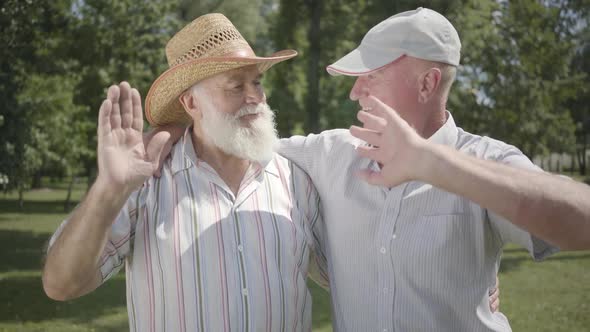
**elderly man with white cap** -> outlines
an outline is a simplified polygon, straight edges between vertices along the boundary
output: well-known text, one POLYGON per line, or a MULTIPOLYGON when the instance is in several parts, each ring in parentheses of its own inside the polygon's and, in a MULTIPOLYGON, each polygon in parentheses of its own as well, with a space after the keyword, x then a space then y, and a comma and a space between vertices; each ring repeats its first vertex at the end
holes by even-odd
POLYGON ((295 51, 285 50, 266 57, 258 57, 227 18, 219 13, 200 16, 176 34, 167 45, 166 52, 170 68, 153 83, 146 100, 146 114, 150 124, 192 123, 166 160, 159 179, 152 176, 166 137, 162 132, 145 145, 142 140, 143 119, 140 94, 126 82, 108 89, 108 96, 101 106, 98 127, 98 178, 83 201, 52 237, 43 274, 44 289, 51 298, 64 301, 92 291, 116 273, 125 263, 130 331, 311 331, 311 298, 306 282, 309 266, 316 261, 321 275, 322 256, 318 241, 321 237, 318 195, 307 175, 283 157, 274 154, 273 146, 277 139, 272 112, 269 108, 260 81, 261 74, 271 66, 295 56, 295 51), (315 260, 309 259, 312 251, 318 253, 315 260))
POLYGON ((357 76, 349 98, 359 101, 362 108, 357 114, 364 127, 326 131, 318 135, 300 136, 281 141, 280 153, 301 166, 311 177, 321 197, 334 327, 337 331, 511 331, 508 321, 500 312, 493 313, 488 306, 488 287, 494 283, 504 245, 512 242, 526 248, 536 261, 558 251, 590 248, 590 187, 570 180, 544 173, 515 147, 494 139, 475 135, 458 128, 445 104, 460 61, 461 45, 457 31, 445 17, 430 9, 420 8, 392 16, 370 29, 357 48, 327 68, 331 75, 357 76))

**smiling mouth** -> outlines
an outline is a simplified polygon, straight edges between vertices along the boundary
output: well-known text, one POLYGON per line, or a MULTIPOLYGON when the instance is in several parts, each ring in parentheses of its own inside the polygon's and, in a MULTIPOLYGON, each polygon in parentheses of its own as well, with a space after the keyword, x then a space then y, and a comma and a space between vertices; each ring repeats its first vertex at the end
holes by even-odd
POLYGON ((248 114, 240 117, 240 120, 245 121, 252 121, 259 117, 260 115, 260 113, 255 113, 253 114, 248 114))

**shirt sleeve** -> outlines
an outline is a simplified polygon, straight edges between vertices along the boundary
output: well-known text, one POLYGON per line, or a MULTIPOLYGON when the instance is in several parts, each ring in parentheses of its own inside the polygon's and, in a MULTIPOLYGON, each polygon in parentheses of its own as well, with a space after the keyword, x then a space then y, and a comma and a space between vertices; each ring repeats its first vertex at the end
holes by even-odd
MULTIPOLYGON (((106 245, 101 255, 99 263, 103 283, 109 279, 119 271, 123 265, 126 258, 130 253, 132 246, 135 230, 135 225, 137 220, 138 208, 142 189, 139 189, 130 196, 112 224, 106 245)), ((67 224, 69 220, 65 219, 60 225, 51 238, 49 242, 48 249, 52 246, 60 235, 67 224)))
POLYGON ((329 287, 328 268, 324 244, 325 227, 321 211, 320 197, 310 177, 298 166, 290 163, 292 170, 294 194, 297 205, 304 217, 306 224, 305 231, 312 249, 308 267, 308 276, 321 287, 328 289, 329 287))
POLYGON ((278 149, 277 152, 297 165, 306 173, 313 178, 318 173, 319 163, 326 159, 323 147, 324 146, 323 142, 322 135, 311 134, 307 136, 293 136, 289 138, 284 138, 279 141, 278 149))
MULTIPOLYGON (((558 248, 520 228, 508 220, 487 209, 488 216, 493 226, 498 232, 503 243, 511 243, 519 245, 526 249, 534 260, 541 260, 559 251, 558 248)), ((517 148, 510 146, 503 152, 497 161, 509 166, 532 171, 543 172, 543 170, 537 166, 517 148)))

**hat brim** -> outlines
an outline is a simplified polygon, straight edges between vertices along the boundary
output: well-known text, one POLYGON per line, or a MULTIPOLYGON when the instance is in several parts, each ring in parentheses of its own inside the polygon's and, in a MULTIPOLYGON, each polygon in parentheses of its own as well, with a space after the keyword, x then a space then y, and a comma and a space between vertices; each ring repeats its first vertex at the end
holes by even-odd
POLYGON ((261 73, 267 70, 275 64, 297 56, 296 50, 284 50, 275 53, 267 57, 235 57, 230 56, 224 57, 214 57, 202 58, 186 62, 180 65, 175 66, 167 70, 156 79, 148 92, 145 103, 145 112, 148 122, 153 126, 160 126, 170 124, 187 124, 193 122, 178 100, 178 96, 184 91, 192 86, 199 81, 223 72, 251 65, 257 65, 258 69, 261 73))
POLYGON ((374 52, 366 48, 361 45, 344 56, 326 68, 328 73, 333 76, 345 75, 348 76, 362 76, 378 70, 384 66, 398 59, 405 54, 403 50, 398 50, 390 51, 385 55, 374 52))

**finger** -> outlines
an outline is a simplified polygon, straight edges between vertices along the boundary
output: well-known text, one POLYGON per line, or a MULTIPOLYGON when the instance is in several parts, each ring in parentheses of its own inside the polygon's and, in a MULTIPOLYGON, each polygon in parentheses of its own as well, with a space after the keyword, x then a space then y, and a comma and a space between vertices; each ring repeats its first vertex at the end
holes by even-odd
POLYGON ((132 101, 131 88, 129 84, 124 81, 119 85, 120 89, 120 98, 119 105, 120 103, 121 121, 121 128, 130 128, 132 125, 134 115, 133 114, 133 106, 132 101))
POLYGON ((110 101, 111 101, 112 107, 110 119, 111 125, 111 129, 117 129, 121 127, 121 120, 119 100, 120 95, 120 91, 118 86, 114 85, 109 88, 107 96, 110 101))
POLYGON ((381 134, 375 131, 368 129, 363 128, 356 126, 352 125, 349 130, 351 134, 351 135, 364 141, 372 145, 377 146, 381 146, 381 134))
POLYGON ((371 109, 371 114, 384 119, 389 123, 391 119, 392 120, 398 122, 402 120, 396 111, 376 97, 372 95, 368 96, 359 101, 363 108, 367 108, 371 109))
POLYGON ((101 105, 99 111, 99 115, 97 132, 99 137, 108 135, 110 133, 111 129, 110 117, 112 109, 112 105, 110 99, 105 99, 101 105))
POLYGON ((490 304, 490 309, 493 313, 494 312, 498 311, 499 307, 499 299, 497 299, 497 300, 491 303, 490 304))
POLYGON ((140 94, 137 89, 133 88, 132 91, 133 116, 132 127, 132 128, 141 132, 143 131, 143 127, 144 123, 143 118, 143 113, 141 103, 141 98, 140 94))
POLYGON ((367 129, 370 129, 379 132, 383 132, 384 129, 387 124, 387 122, 382 118, 374 115, 366 111, 361 110, 357 114, 357 119, 363 123, 363 127, 367 129))
POLYGON ((497 288, 495 287, 491 288, 490 288, 488 292, 489 297, 490 296, 492 296, 497 292, 497 288))
POLYGON ((356 149, 357 152, 361 157, 377 161, 378 162, 383 163, 385 160, 383 156, 381 151, 378 148, 365 146, 358 146, 356 149))
POLYGON ((382 175, 381 172, 377 172, 367 169, 363 169, 365 170, 358 171, 357 174, 361 179, 362 180, 372 185, 385 185, 385 180, 382 175))

